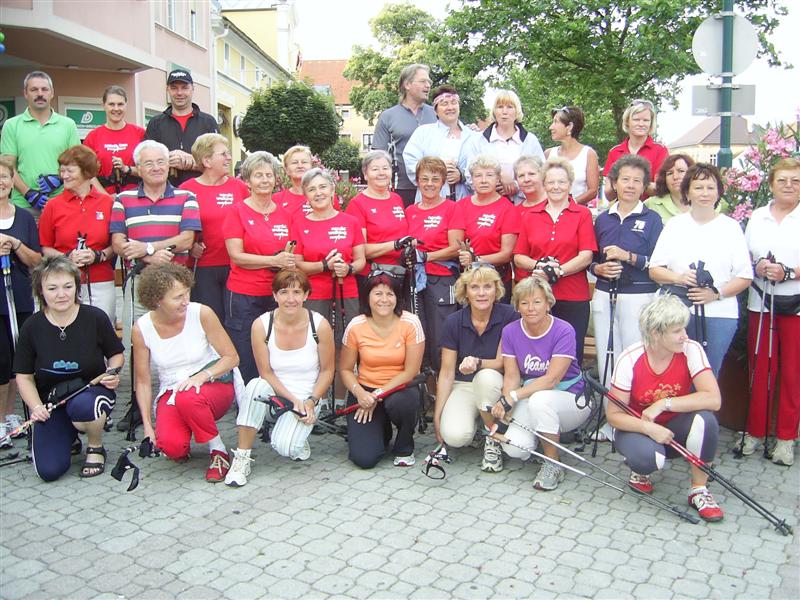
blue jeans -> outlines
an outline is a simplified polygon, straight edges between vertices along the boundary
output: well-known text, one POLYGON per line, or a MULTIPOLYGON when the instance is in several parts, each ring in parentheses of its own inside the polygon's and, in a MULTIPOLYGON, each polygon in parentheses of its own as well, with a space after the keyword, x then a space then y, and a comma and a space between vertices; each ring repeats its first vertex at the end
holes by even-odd
MULTIPOLYGON (((723 361, 737 328, 737 319, 714 317, 705 317, 706 327, 705 335, 707 344, 704 348, 715 379, 718 375, 723 361)), ((696 320, 693 313, 687 326, 687 332, 690 338, 702 344, 702 329, 699 319, 696 326, 696 320)))

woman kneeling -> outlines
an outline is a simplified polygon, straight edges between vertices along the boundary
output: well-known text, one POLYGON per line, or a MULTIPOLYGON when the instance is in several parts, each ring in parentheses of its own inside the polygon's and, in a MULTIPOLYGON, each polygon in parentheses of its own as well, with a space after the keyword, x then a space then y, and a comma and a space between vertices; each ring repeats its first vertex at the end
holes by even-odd
MULTIPOLYGON (((578 409, 575 399, 583 390, 580 368, 576 358, 575 331, 569 323, 550 314, 555 301, 551 287, 546 280, 538 276, 530 276, 516 285, 512 295, 512 306, 521 314, 521 319, 504 327, 501 341, 504 369, 503 395, 492 409, 493 417, 500 419, 507 418, 508 412, 513 420, 506 435, 514 445, 503 445, 508 456, 527 460, 529 453, 517 447, 536 448, 538 436, 514 424, 514 420, 545 438, 558 442, 561 431, 572 431, 584 423, 589 416, 589 408, 578 409)), ((539 490, 553 490, 564 477, 564 471, 552 462, 545 461, 534 481, 534 487, 539 490)), ((559 460, 558 449, 542 440, 542 453, 555 460, 559 460)))
POLYGON ((137 287, 140 303, 150 310, 137 320, 132 331, 136 393, 143 421, 144 433, 172 460, 188 459, 192 434, 198 443, 208 443, 211 456, 205 480, 218 483, 224 479, 230 465, 228 454, 219 434, 216 423, 227 411, 234 399, 233 370, 238 364, 238 356, 231 341, 213 310, 207 306, 189 301, 193 280, 192 272, 180 265, 169 263, 149 266, 143 270, 137 287), (152 403, 151 378, 151 363, 158 376, 160 390, 152 403), (152 423, 155 417, 155 430, 152 423))
POLYGON ((411 466, 415 463, 413 435, 419 408, 419 393, 416 387, 405 388, 382 398, 382 392, 410 382, 419 373, 424 352, 425 338, 419 319, 414 315, 401 309, 398 299, 402 280, 392 273, 374 269, 366 280, 361 292, 361 314, 350 321, 344 333, 339 376, 349 391, 347 398, 347 405, 358 404, 358 408, 348 416, 349 459, 361 468, 373 468, 384 455, 391 439, 393 423, 398 429, 393 449, 395 466, 411 466), (358 376, 353 372, 358 361, 358 376))
POLYGON ((238 447, 234 452, 234 461, 224 483, 230 486, 244 486, 251 469, 251 452, 257 431, 263 423, 267 413, 267 400, 275 394, 291 402, 293 412, 287 411, 277 417, 270 438, 273 449, 281 455, 296 460, 307 460, 310 456, 310 447, 307 440, 319 411, 319 401, 327 392, 332 383, 334 374, 334 346, 332 329, 323 316, 304 307, 311 288, 307 276, 300 271, 282 270, 273 277, 272 290, 278 308, 261 316, 252 323, 251 334, 253 352, 260 377, 249 381, 237 418, 238 432, 238 447))
MULTIPOLYGON (((642 492, 651 493, 653 488, 649 475, 664 466, 666 458, 678 455, 668 444, 674 439, 709 464, 714 458, 718 440, 719 427, 713 411, 719 410, 721 401, 720 392, 705 353, 700 344, 688 338, 685 328, 689 321, 689 310, 677 296, 667 295, 658 297, 643 309, 639 321, 643 342, 632 345, 621 355, 613 374, 612 395, 641 413, 641 419, 629 415, 611 401, 608 406, 607 422, 615 428, 615 444, 632 471, 629 485, 642 492)), ((695 466, 691 466, 691 486, 688 503, 707 521, 717 521, 723 519, 723 513, 706 487, 708 475, 695 466)))
POLYGON ((80 303, 79 296, 81 274, 77 266, 64 256, 46 258, 32 271, 32 289, 42 309, 26 320, 21 330, 14 363, 19 391, 35 423, 32 430, 32 451, 34 468, 38 476, 46 481, 56 480, 68 470, 70 465, 70 450, 80 431, 87 434, 88 442, 86 460, 80 472, 81 477, 92 477, 102 474, 105 469, 106 451, 102 443, 103 427, 115 404, 115 389, 119 383, 119 376, 110 374, 85 389, 61 406, 48 410, 44 403, 53 404, 82 388, 110 368, 122 367, 123 361, 123 347, 105 313, 98 308, 80 303))

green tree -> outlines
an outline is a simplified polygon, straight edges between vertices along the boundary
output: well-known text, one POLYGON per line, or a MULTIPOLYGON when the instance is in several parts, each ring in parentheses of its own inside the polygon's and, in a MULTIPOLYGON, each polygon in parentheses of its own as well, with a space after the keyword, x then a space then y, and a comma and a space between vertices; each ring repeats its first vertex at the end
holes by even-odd
POLYGON ((329 169, 337 171, 349 171, 350 177, 356 177, 360 175, 361 163, 360 149, 358 145, 348 139, 340 138, 336 143, 321 154, 320 158, 323 164, 329 169))
MULTIPOLYGON (((545 124, 550 122, 550 109, 569 104, 581 105, 587 115, 587 127, 582 137, 595 145, 602 159, 607 148, 622 139, 621 115, 633 98, 648 98, 661 105, 674 104, 684 76, 700 72, 691 53, 692 35, 705 17, 721 9, 721 0, 465 0, 461 9, 450 13, 445 22, 446 31, 438 45, 442 61, 463 74, 495 85, 515 87, 520 93, 526 113, 526 122, 541 139, 549 139, 545 124)), ((760 55, 765 56, 775 65, 780 65, 780 57, 768 38, 786 11, 783 0, 738 0, 737 4, 759 32, 760 55)))
POLYGON ((268 88, 254 92, 249 106, 240 126, 240 137, 249 151, 266 150, 276 155, 281 154, 293 145, 300 144, 308 145, 315 154, 320 154, 333 145, 338 139, 340 118, 335 112, 332 98, 321 94, 305 83, 297 82, 277 83, 268 88))
POLYGON ((458 88, 461 99, 461 119, 465 122, 472 122, 483 117, 485 113, 482 100, 484 89, 482 82, 460 70, 454 69, 443 60, 440 46, 443 32, 442 24, 428 13, 408 3, 400 4, 388 4, 370 23, 373 35, 382 45, 381 51, 354 45, 352 56, 344 72, 345 77, 357 82, 350 94, 350 100, 357 112, 371 121, 383 110, 398 102, 398 80, 402 68, 409 64, 420 63, 430 65, 433 88, 446 82, 458 88))

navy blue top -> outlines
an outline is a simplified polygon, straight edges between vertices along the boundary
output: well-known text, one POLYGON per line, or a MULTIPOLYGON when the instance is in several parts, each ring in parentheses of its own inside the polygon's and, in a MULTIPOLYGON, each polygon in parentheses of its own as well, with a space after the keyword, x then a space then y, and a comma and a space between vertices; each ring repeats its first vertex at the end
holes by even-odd
MULTIPOLYGON (((618 213, 609 209, 598 216, 595 222, 595 233, 599 250, 594 256, 590 271, 594 272, 596 264, 604 262, 602 251, 606 246, 615 245, 636 255, 635 266, 623 261, 623 271, 620 277, 617 289, 618 293, 651 293, 656 291, 658 285, 650 279, 648 272, 650 258, 663 228, 661 217, 654 211, 640 203, 622 222, 618 213)), ((596 289, 609 292, 609 280, 597 276, 596 289)))
POLYGON ((475 373, 465 375, 458 370, 458 366, 465 357, 472 356, 483 359, 492 359, 496 358, 503 328, 508 324, 519 319, 520 315, 509 305, 500 303, 494 303, 488 324, 482 335, 478 334, 472 322, 471 315, 471 308, 467 306, 448 316, 441 334, 440 342, 443 347, 457 352, 455 380, 460 381, 471 382, 475 373))
MULTIPOLYGON (((35 309, 31 289, 31 280, 28 268, 12 252, 9 256, 11 260, 11 277, 13 294, 17 313, 32 313, 35 309)), ((0 233, 6 234, 18 239, 31 249, 41 253, 41 250, 37 226, 32 214, 23 208, 17 207, 11 227, 7 229, 0 229, 0 233)), ((0 296, 0 315, 8 315, 8 303, 4 285, 0 285, 2 292, 0 296)))

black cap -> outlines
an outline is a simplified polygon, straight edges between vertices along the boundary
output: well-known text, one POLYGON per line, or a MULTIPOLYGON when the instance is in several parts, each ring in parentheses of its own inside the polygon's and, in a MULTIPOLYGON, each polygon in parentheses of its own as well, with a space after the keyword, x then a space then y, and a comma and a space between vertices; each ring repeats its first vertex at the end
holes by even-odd
POLYGON ((193 84, 193 80, 191 75, 188 71, 181 69, 175 69, 169 73, 167 80, 167 86, 175 82, 184 82, 189 84, 193 84))

